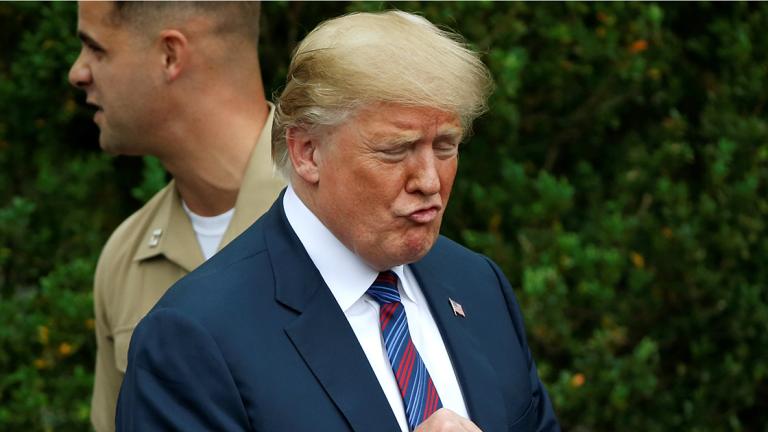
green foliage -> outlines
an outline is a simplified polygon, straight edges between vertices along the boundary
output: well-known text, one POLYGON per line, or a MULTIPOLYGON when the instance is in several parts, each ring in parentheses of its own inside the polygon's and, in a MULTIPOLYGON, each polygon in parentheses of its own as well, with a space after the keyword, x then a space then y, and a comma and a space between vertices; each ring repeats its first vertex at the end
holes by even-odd
POLYGON ((110 162, 93 147, 95 130, 91 126, 85 127, 80 110, 66 81, 68 65, 79 47, 72 35, 76 18, 74 4, 0 4, 3 39, 2 51, 11 55, 0 66, 0 168, 4 174, 0 181, 0 352, 0 430, 82 430, 88 419, 88 396, 92 380, 91 367, 94 350, 91 290, 94 263, 107 232, 120 219, 123 198, 117 195, 114 185, 108 181, 110 162), (88 136, 87 147, 80 139, 88 136))
MULTIPOLYGON (((460 169, 444 225, 444 233, 497 260, 512 281, 522 305, 532 348, 565 430, 580 431, 766 431, 768 404, 768 123, 765 112, 768 95, 768 7, 759 3, 578 3, 407 2, 394 4, 461 32, 490 65, 496 84, 490 112, 478 121, 462 151, 460 169)), ((69 3, 0 3, 0 45, 4 54, 0 64, 0 260, 0 430, 87 430, 93 356, 91 293, 93 267, 101 246, 117 224, 167 180, 157 159, 109 159, 99 151, 97 133, 81 96, 65 82, 68 67, 77 54, 76 5, 69 3)), ((378 10, 389 6, 383 3, 315 3, 265 2, 261 51, 267 92, 275 92, 284 80, 289 53, 305 33, 323 19, 353 10, 378 10)))
MULTIPOLYGON (((513 31, 487 36, 488 57, 498 84, 491 112, 476 125, 476 135, 464 152, 446 230, 498 260, 518 289, 536 358, 565 428, 573 430, 766 430, 768 392, 768 295, 765 265, 767 254, 768 121, 764 113, 768 52, 752 48, 768 43, 763 27, 768 23, 768 11, 761 5, 578 3, 535 5, 517 3, 493 6, 513 31)), ((479 7, 461 13, 462 22, 489 22, 479 7)))
POLYGON ((131 190, 132 196, 141 202, 146 202, 158 191, 167 184, 167 175, 159 159, 152 156, 143 156, 144 165, 143 170, 143 178, 142 182, 131 190))

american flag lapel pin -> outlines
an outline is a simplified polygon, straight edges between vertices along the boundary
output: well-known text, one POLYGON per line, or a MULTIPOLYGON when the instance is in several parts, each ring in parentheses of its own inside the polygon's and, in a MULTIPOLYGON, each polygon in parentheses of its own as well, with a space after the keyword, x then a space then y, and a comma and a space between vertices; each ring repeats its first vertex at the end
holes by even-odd
POLYGON ((459 316, 463 318, 466 318, 462 305, 449 297, 449 300, 454 316, 459 316))

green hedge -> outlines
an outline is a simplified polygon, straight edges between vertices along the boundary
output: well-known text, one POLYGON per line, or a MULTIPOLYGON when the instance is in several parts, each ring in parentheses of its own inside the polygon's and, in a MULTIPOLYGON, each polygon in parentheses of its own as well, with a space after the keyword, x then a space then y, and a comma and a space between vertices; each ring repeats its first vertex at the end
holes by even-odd
MULTIPOLYGON (((479 120, 461 155, 460 171, 446 218, 444 233, 496 259, 514 284, 525 314, 530 341, 565 431, 768 431, 768 115, 768 5, 757 3, 406 3, 395 4, 463 33, 491 67, 497 85, 490 113, 479 120)), ((66 73, 79 48, 75 35, 76 7, 73 3, 0 3, 0 170, 0 414, 0 431, 87 430, 94 350, 91 288, 94 263, 109 232, 165 182, 165 174, 154 159, 109 158, 99 153, 96 130, 82 95, 67 86, 66 73)), ((275 91, 284 79, 288 56, 296 42, 320 20, 351 10, 375 10, 388 6, 381 3, 275 3, 264 4, 262 57, 268 90, 275 91)))

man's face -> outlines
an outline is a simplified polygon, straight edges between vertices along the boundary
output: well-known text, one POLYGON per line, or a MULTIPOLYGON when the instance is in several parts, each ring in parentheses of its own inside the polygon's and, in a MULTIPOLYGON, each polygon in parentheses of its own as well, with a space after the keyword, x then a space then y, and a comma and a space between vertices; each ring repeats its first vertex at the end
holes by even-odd
POLYGON ((323 223, 349 248, 378 270, 419 260, 429 251, 438 236, 442 217, 447 204, 457 168, 458 148, 463 133, 456 115, 430 108, 401 106, 392 104, 377 104, 362 110, 349 121, 335 128, 323 138, 316 151, 319 179, 315 209, 323 223))
POLYGON ((158 97, 153 91, 152 79, 147 69, 149 48, 146 40, 139 37, 124 25, 116 25, 110 19, 114 6, 113 2, 80 2, 78 10, 78 34, 82 42, 81 52, 69 72, 70 83, 86 92, 88 104, 98 107, 94 120, 100 129, 100 144, 103 150, 115 154, 144 154, 149 153, 141 147, 143 135, 151 125, 153 114, 152 101, 158 97))

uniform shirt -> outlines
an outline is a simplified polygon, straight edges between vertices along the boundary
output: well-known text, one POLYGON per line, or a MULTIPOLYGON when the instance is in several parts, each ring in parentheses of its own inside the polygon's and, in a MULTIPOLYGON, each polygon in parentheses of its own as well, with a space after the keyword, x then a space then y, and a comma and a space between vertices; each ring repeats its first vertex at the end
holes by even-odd
MULTIPOLYGON (((379 322, 379 304, 365 293, 379 274, 341 243, 303 203, 289 185, 283 199, 283 203, 287 219, 340 306, 357 338, 402 430, 409 431, 402 398, 383 343, 379 322)), ((411 338, 431 377, 444 407, 468 418, 466 406, 451 362, 439 331, 417 281, 408 266, 401 265, 391 269, 399 276, 399 290, 408 321, 411 338)))
MULTIPOLYGON (((173 180, 141 208, 122 223, 111 236, 102 252, 97 265, 94 284, 94 300, 97 347, 94 388, 91 407, 91 419, 96 432, 114 431, 116 402, 126 367, 128 346, 134 327, 173 283, 205 261, 189 218, 185 213, 173 180)), ((226 245, 269 209, 285 183, 275 172, 271 158, 271 128, 275 106, 270 104, 270 113, 250 157, 245 175, 236 201, 234 215, 219 247, 226 245)))

